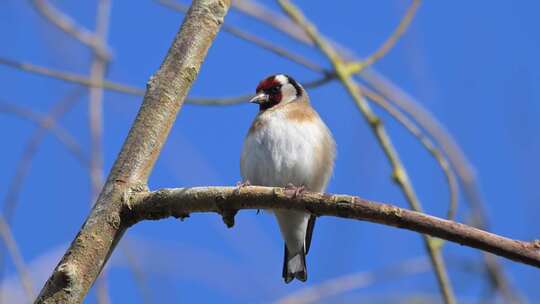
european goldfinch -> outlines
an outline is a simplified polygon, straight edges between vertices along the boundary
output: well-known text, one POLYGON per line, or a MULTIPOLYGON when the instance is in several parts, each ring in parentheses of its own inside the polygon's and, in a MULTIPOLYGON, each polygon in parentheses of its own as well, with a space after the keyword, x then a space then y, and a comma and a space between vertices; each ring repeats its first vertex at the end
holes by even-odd
MULTIPOLYGON (((240 164, 243 182, 255 185, 281 187, 294 187, 296 195, 304 189, 316 192, 323 192, 332 173, 335 156, 335 143, 330 131, 310 104, 308 95, 302 86, 289 76, 281 74, 268 77, 259 83, 256 89, 256 96, 249 101, 259 105, 259 111, 249 130, 244 142, 240 164)), ((283 272, 284 282, 289 283, 295 278, 301 281, 307 281, 307 273, 305 257, 309 250, 315 220, 315 216, 308 213, 288 210, 274 210, 285 245, 283 272)))

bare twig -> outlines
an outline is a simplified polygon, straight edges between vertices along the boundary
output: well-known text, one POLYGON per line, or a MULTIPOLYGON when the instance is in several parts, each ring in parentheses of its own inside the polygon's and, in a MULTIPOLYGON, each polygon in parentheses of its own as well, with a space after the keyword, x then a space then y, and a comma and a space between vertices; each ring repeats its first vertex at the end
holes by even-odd
POLYGON ((148 304, 153 303, 151 296, 151 292, 148 287, 146 275, 136 256, 132 247, 129 243, 127 239, 124 239, 120 244, 119 249, 123 254, 137 286, 140 296, 141 302, 148 304))
MULTIPOLYGON (((252 43, 277 55, 288 59, 312 70, 320 73, 327 74, 327 70, 315 63, 314 63, 302 56, 296 55, 265 40, 255 35, 251 34, 236 27, 224 24, 221 29, 241 39, 252 43)), ((153 0, 170 9, 184 13, 187 11, 187 6, 172 0, 153 0)))
MULTIPOLYGON (((138 96, 143 96, 145 91, 142 89, 106 80, 99 82, 95 82, 86 76, 47 68, 28 63, 24 63, 0 57, 0 64, 32 73, 86 86, 100 88, 127 94, 138 96)), ((185 103, 197 105, 232 105, 248 101, 254 94, 247 94, 228 98, 186 98, 185 103)), ((330 81, 327 79, 318 79, 317 83, 330 81)))
MULTIPOLYGON (((429 133, 448 156, 448 159, 451 165, 455 169, 468 204, 471 210, 473 225, 478 228, 487 230, 489 226, 484 209, 485 204, 480 193, 475 170, 453 137, 440 122, 436 120, 434 115, 420 104, 414 100, 414 98, 402 90, 380 74, 371 69, 366 69, 361 75, 367 82, 378 90, 385 97, 393 101, 396 106, 415 119, 418 124, 429 133)), ((520 303, 519 294, 516 289, 512 287, 510 282, 504 273, 504 269, 495 257, 490 256, 488 253, 484 253, 483 257, 489 280, 500 293, 507 303, 520 303)))
POLYGON ((540 268, 540 240, 526 242, 507 238, 463 224, 432 216, 392 205, 371 201, 348 195, 338 195, 308 192, 299 197, 290 197, 284 188, 277 188, 257 186, 247 186, 240 189, 236 187, 202 187, 167 189, 150 192, 133 193, 130 203, 124 206, 123 220, 132 225, 142 220, 156 220, 169 217, 184 218, 192 213, 207 212, 221 213, 244 209, 268 209, 293 210, 309 212, 318 216, 329 216, 366 221, 418 232, 488 252, 525 264, 540 268))
MULTIPOLYGON (((315 44, 330 60, 338 77, 353 99, 361 112, 372 129, 379 142, 393 169, 392 176, 394 180, 400 187, 412 209, 421 212, 422 208, 409 178, 396 150, 393 145, 380 119, 371 109, 369 105, 362 96, 351 77, 350 70, 341 57, 334 49, 317 31, 313 24, 308 21, 299 9, 288 1, 284 0, 277 0, 283 10, 292 20, 298 24, 315 44)), ((431 259, 439 284, 444 301, 448 304, 455 303, 455 299, 440 250, 430 237, 424 236, 424 243, 431 259)))
MULTIPOLYGON (((3 203, 3 212, 6 222, 10 223, 18 203, 18 199, 24 180, 30 169, 32 160, 41 143, 51 128, 57 125, 58 119, 70 109, 78 100, 81 96, 83 92, 82 88, 77 88, 54 105, 47 115, 42 117, 29 111, 27 112, 32 116, 24 115, 24 117, 33 117, 33 121, 37 119, 38 128, 32 134, 29 138, 18 162, 16 166, 15 173, 9 184, 3 203)), ((70 152, 77 151, 74 156, 77 160, 82 161, 83 168, 88 166, 87 159, 82 153, 81 148, 74 138, 65 130, 59 127, 55 127, 61 130, 61 136, 57 136, 61 143, 70 143, 66 146, 70 152), (68 137, 68 141, 63 139, 68 137)), ((0 104, 0 111, 12 108, 8 113, 13 113, 14 107, 0 104)), ((15 107, 19 109, 16 115, 19 115, 27 110, 19 107, 15 107)))
POLYGON ((447 218, 451 220, 455 219, 457 208, 457 201, 458 187, 456 178, 453 171, 444 155, 440 152, 435 143, 418 128, 416 124, 396 108, 383 97, 367 87, 357 84, 363 93, 390 114, 412 134, 413 134, 431 155, 437 160, 445 175, 449 188, 450 200, 447 218))
MULTIPOLYGON (((2 209, 6 226, 10 224, 12 218, 18 203, 18 198, 24 182, 25 178, 29 172, 31 165, 32 159, 39 147, 41 143, 51 126, 56 124, 57 119, 73 106, 83 91, 79 88, 70 94, 56 104, 47 116, 42 118, 39 122, 43 122, 30 137, 21 154, 21 157, 17 163, 15 173, 8 186, 2 209)), ((4 258, 3 251, 0 249, 0 280, 3 276, 4 272, 4 258)), ((16 112, 27 112, 20 110, 16 112)), ((1 110, 3 105, 0 105, 1 110)), ((76 159, 79 159, 76 154, 76 159)), ((83 166, 88 164, 83 163, 83 166)), ((38 115, 31 115, 36 117, 38 115)), ((81 148, 76 149, 80 151, 81 148)))
MULTIPOLYGON (((95 87, 89 87, 89 94, 88 114, 91 145, 90 172, 89 170, 91 191, 90 204, 94 203, 102 186, 103 172, 103 150, 102 146, 103 122, 103 97, 104 93, 103 88, 95 87)), ((109 27, 111 4, 111 0, 99 0, 97 9, 96 20, 96 29, 94 34, 97 41, 97 45, 107 45, 107 35, 109 27)), ((94 46, 92 50, 94 54, 94 58, 90 70, 90 78, 93 83, 102 83, 104 79, 109 61, 105 58, 100 56, 100 49, 94 46)), ((103 270, 96 283, 97 304, 106 304, 111 303, 107 285, 107 271, 103 270)))
POLYGON ((98 199, 88 218, 43 288, 35 303, 80 303, 102 269, 127 227, 122 215, 130 193, 144 189, 149 175, 175 119, 208 51, 230 5, 230 1, 216 0, 194 0, 192 5, 160 68, 149 81, 143 103, 133 125, 98 199))
POLYGON ((110 52, 102 42, 97 35, 78 24, 75 21, 65 14, 57 9, 46 0, 31 0, 31 2, 35 7, 38 12, 50 22, 66 33, 70 36, 73 37, 82 43, 97 51, 99 57, 106 59, 110 58, 110 52))
MULTIPOLYGON (((103 131, 103 115, 102 111, 103 103, 103 89, 96 87, 90 87, 88 111, 89 115, 89 128, 91 136, 91 156, 90 161, 91 197, 92 204, 97 196, 102 185, 103 165, 102 137, 103 131)), ((100 41, 99 45, 105 45, 108 29, 110 10, 110 0, 99 0, 96 21, 96 30, 95 37, 100 41)), ((103 82, 107 67, 108 61, 99 57, 97 49, 94 49, 94 59, 91 65, 90 78, 93 83, 99 83, 103 82)))
POLYGON ((303 288, 275 301, 276 304, 304 304, 317 302, 324 298, 330 297, 360 288, 364 288, 377 282, 381 281, 415 274, 429 271, 430 265, 427 259, 422 257, 407 260, 398 264, 368 272, 362 272, 336 277, 315 285, 303 288))
POLYGON ((265 23, 297 40, 309 45, 314 45, 313 41, 310 39, 300 27, 285 16, 274 11, 268 7, 263 5, 258 2, 249 0, 235 0, 233 3, 233 8, 249 16, 265 23))
MULTIPOLYGON (((382 44, 380 48, 367 58, 364 61, 364 67, 370 66, 375 62, 387 54, 389 50, 393 48, 396 43, 407 29, 412 21, 414 17, 418 7, 421 2, 420 0, 413 0, 411 4, 408 8, 405 14, 399 23, 392 35, 382 44)), ((356 71, 359 72, 360 70, 356 71)))
POLYGON ((367 67, 372 65, 381 58, 385 56, 394 46, 409 26, 412 21, 414 17, 421 0, 413 0, 411 4, 395 30, 376 51, 365 59, 360 61, 356 63, 351 64, 350 69, 350 73, 358 73, 367 67))
POLYGON ((27 302, 31 302, 34 298, 35 294, 33 286, 32 281, 22 255, 19 250, 16 242, 9 226, 2 215, 0 213, 0 236, 6 246, 7 250, 13 261, 17 272, 29 301, 27 302))
POLYGON ((0 58, 0 64, 25 71, 61 80, 92 87, 102 87, 111 90, 123 93, 141 96, 144 95, 144 90, 126 85, 120 84, 105 80, 101 82, 94 82, 85 76, 76 74, 47 68, 28 63, 20 62, 4 58, 0 58))
POLYGON ((54 120, 43 117, 30 109, 10 103, 0 102, 0 113, 9 113, 30 121, 43 128, 50 130, 54 135, 70 152, 73 155, 82 163, 88 163, 88 161, 77 141, 63 128, 56 124, 54 120))

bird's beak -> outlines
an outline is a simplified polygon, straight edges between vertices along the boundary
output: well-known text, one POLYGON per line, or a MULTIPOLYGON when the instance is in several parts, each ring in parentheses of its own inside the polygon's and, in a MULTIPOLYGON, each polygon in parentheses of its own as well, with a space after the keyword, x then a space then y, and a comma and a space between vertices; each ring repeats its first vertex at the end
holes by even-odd
POLYGON ((268 101, 269 97, 266 93, 259 93, 251 99, 250 100, 249 102, 252 103, 260 104, 268 101))

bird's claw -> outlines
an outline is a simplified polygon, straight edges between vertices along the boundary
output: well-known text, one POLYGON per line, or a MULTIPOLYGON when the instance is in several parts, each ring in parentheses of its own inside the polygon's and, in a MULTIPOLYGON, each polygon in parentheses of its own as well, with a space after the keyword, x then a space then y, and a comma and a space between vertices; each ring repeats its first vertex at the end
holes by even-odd
POLYGON ((250 184, 249 180, 245 180, 247 181, 240 181, 236 183, 236 189, 234 189, 233 193, 235 194, 239 194, 240 190, 245 187, 250 186, 251 186, 251 182, 250 184))
POLYGON ((239 188, 250 186, 251 186, 251 184, 249 180, 245 180, 247 181, 240 181, 236 183, 236 187, 239 188))
POLYGON ((294 198, 301 197, 303 193, 305 190, 305 186, 302 185, 298 187, 290 183, 285 187, 285 194, 290 198, 294 198))

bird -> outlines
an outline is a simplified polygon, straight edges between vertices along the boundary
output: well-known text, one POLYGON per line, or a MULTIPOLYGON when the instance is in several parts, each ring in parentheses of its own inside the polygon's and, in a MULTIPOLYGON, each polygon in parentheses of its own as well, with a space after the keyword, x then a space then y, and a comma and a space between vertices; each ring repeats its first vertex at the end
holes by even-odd
MULTIPOLYGON (((295 80, 286 74, 276 74, 266 78, 259 83, 256 89, 256 95, 249 101, 259 105, 259 111, 249 129, 243 143, 240 162, 242 183, 251 185, 281 187, 294 190, 292 196, 302 195, 302 191, 324 192, 333 171, 336 152, 335 142, 331 132, 311 105, 307 91, 295 80)), ((281 234, 285 242, 282 276, 286 284, 296 278, 304 283, 307 279, 306 256, 310 247, 316 216, 306 212, 287 210, 271 210, 277 219, 281 234)))

